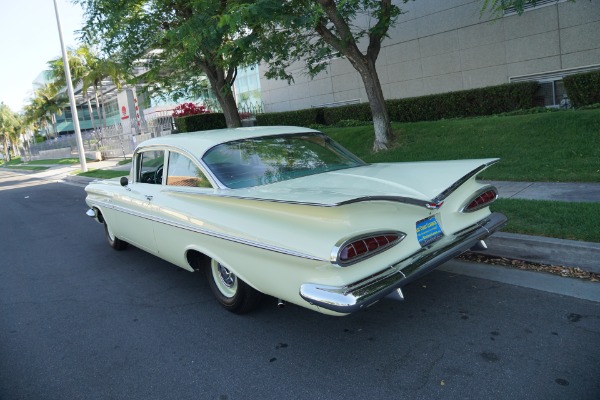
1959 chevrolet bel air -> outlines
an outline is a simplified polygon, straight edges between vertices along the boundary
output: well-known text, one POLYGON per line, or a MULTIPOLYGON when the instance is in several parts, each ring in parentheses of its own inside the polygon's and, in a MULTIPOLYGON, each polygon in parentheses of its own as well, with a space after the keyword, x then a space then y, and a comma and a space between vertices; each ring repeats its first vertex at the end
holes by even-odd
POLYGON ((145 141, 135 150, 130 177, 93 182, 86 186, 88 215, 104 225, 108 243, 116 250, 125 249, 129 243, 187 270, 206 272, 210 287, 219 302, 231 312, 242 313, 255 308, 263 294, 327 314, 344 315, 368 307, 387 295, 402 297, 401 288, 445 262, 474 247, 486 245, 481 241, 504 225, 507 219, 501 213, 491 213, 488 206, 497 198, 497 189, 476 181, 476 175, 498 159, 367 164, 320 132, 306 128, 281 126, 229 129, 172 135, 145 141))

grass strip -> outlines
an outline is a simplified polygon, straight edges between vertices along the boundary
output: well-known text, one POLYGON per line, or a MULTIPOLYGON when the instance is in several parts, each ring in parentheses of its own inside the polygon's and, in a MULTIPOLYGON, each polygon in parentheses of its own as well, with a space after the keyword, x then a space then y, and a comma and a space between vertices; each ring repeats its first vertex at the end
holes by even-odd
POLYGON ((75 175, 80 176, 89 177, 101 179, 107 179, 124 176, 129 176, 129 171, 119 170, 109 170, 95 169, 93 170, 89 170, 86 172, 76 172, 75 175))
POLYGON ((581 203, 534 200, 508 199, 498 199, 491 207, 492 211, 497 211, 506 215, 508 219, 508 225, 501 230, 508 232, 540 236, 591 242, 600 242, 600 203, 581 203))
POLYGON ((7 169, 18 170, 26 170, 37 171, 46 170, 50 168, 50 167, 43 166, 39 166, 19 165, 10 165, 10 164, 6 166, 7 169))
MULTIPOLYGON (((80 162, 79 158, 63 158, 61 159, 53 159, 37 160, 33 160, 28 162, 24 162, 23 164, 32 165, 69 165, 76 164, 80 163, 80 162)), ((87 159, 88 163, 89 162, 93 160, 87 159)))

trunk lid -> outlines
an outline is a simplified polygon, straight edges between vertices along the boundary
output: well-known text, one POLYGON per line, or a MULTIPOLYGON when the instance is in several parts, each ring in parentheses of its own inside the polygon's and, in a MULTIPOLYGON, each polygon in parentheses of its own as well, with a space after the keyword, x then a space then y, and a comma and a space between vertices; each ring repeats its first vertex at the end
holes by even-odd
POLYGON ((328 206, 334 206, 352 202, 367 200, 382 200, 401 201, 424 205, 428 203, 441 201, 461 184, 497 161, 499 159, 477 159, 475 160, 464 160, 396 163, 382 163, 318 174, 250 188, 224 190, 221 194, 226 196, 283 202, 300 203, 328 206))

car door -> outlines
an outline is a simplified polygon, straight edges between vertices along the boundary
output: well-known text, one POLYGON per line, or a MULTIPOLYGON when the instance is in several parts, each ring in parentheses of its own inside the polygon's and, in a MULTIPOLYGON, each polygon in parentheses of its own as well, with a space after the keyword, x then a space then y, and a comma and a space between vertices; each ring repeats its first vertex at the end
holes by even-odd
POLYGON ((168 160, 165 172, 163 189, 153 205, 159 208, 163 219, 163 223, 155 225, 155 235, 159 252, 162 257, 175 263, 183 257, 184 247, 192 241, 202 240, 203 236, 197 232, 206 228, 201 224, 206 212, 204 208, 202 196, 192 196, 196 194, 209 193, 213 192, 213 187, 206 175, 191 155, 179 151, 171 150, 167 153, 168 160))
POLYGON ((157 149, 141 151, 136 154, 134 162, 134 180, 124 188, 122 194, 115 199, 122 211, 120 221, 117 221, 121 232, 120 236, 126 241, 136 246, 154 254, 158 253, 155 235, 155 226, 160 218, 159 211, 154 205, 155 200, 160 194, 162 188, 165 151, 157 149))

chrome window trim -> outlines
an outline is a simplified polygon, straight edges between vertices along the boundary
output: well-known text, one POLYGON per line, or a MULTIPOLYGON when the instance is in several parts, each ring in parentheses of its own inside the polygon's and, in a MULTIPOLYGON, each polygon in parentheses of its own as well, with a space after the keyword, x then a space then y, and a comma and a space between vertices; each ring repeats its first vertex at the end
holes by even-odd
MULTIPOLYGON (((206 167, 206 169, 210 171, 210 169, 203 159, 207 155, 213 150, 218 147, 224 145, 236 142, 247 141, 261 139, 283 137, 287 137, 309 135, 320 136, 327 142, 340 150, 345 156, 354 160, 360 166, 365 166, 370 165, 344 147, 332 138, 322 132, 316 131, 305 131, 307 132, 283 133, 274 135, 258 136, 248 138, 236 139, 219 143, 216 144, 206 149, 199 159, 206 167)), ((225 189, 236 190, 227 186, 213 175, 213 178, 220 183, 219 189, 225 189)), ((347 167, 351 169, 356 167, 347 167)), ((264 186, 263 184, 258 186, 264 186)))
POLYGON ((197 233, 245 245, 264 250, 275 252, 281 254, 322 262, 329 261, 323 258, 300 252, 275 246, 267 245, 254 241, 233 236, 210 230, 200 228, 190 225, 172 221, 145 213, 137 212, 107 202, 92 200, 88 200, 90 204, 99 207, 105 207, 120 212, 155 222, 197 233))
MULTIPOLYGON (((352 199, 336 203, 323 203, 307 202, 288 200, 284 200, 265 198, 261 198, 223 193, 204 193, 185 191, 186 194, 192 194, 200 196, 206 196, 244 200, 269 202, 282 204, 301 205, 320 207, 336 207, 356 203, 370 201, 385 201, 396 202, 424 207, 430 209, 436 209, 440 207, 442 203, 433 203, 429 201, 411 198, 396 196, 371 196, 352 199)), ((228 191, 234 191, 237 189, 225 189, 228 191)))
MULTIPOLYGON (((137 156, 142 152, 152 150, 161 150, 167 153, 171 151, 177 152, 191 159, 204 174, 214 188, 223 189, 227 189, 215 176, 205 163, 200 159, 182 147, 170 145, 152 145, 144 146, 142 145, 136 149, 133 155, 134 168, 137 168, 137 156)), ((134 177, 137 177, 137 169, 134 173, 134 177)), ((135 182, 141 183, 136 178, 135 182)), ((163 186, 165 182, 163 179, 163 186)), ((163 172, 163 178, 165 174, 163 172)))

